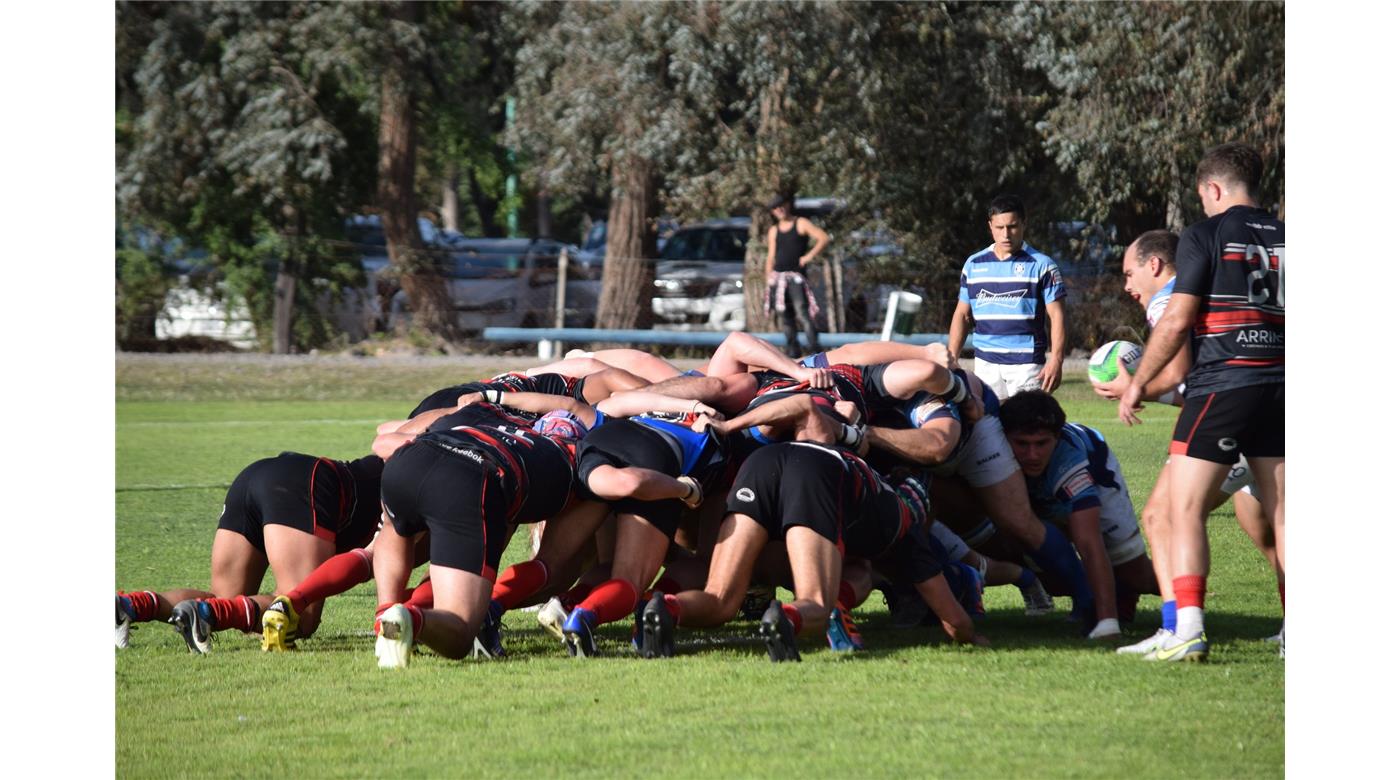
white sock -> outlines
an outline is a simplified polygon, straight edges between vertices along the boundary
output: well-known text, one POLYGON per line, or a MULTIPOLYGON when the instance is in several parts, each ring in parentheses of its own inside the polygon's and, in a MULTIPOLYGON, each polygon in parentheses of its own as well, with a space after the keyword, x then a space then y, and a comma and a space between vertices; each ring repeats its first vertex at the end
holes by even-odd
POLYGON ((1178 605, 1176 635, 1180 637, 1192 637, 1204 631, 1204 612, 1202 607, 1182 607, 1178 605))

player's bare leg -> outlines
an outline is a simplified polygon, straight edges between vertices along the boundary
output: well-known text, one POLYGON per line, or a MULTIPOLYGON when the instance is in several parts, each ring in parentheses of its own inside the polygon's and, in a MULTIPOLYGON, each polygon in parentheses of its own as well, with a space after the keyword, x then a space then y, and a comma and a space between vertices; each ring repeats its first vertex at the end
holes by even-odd
POLYGON ((231 530, 221 528, 216 530, 211 552, 211 590, 216 597, 228 598, 256 593, 260 588, 263 577, 269 565, 267 556, 261 552, 244 536, 231 530))
POLYGON ((1260 501, 1248 492, 1241 490, 1232 495, 1233 505, 1238 524, 1271 566, 1280 585, 1284 582, 1283 568, 1279 556, 1273 520, 1266 515, 1260 501))
POLYGON ((923 390, 935 393, 946 393, 953 388, 953 377, 946 367, 921 359, 899 360, 887 365, 883 380, 887 392, 895 398, 906 399, 923 390))
MULTIPOLYGON (((335 554, 335 545, 333 541, 312 535, 288 526, 266 524, 263 530, 268 560, 276 581, 277 593, 287 593, 313 573, 315 569, 335 554)), ((319 625, 324 602, 307 603, 298 613, 297 637, 310 637, 319 625)), ((273 602, 270 596, 261 607, 265 609, 273 602)))
POLYGON ((1173 589, 1177 602, 1177 626, 1174 637, 1146 658, 1153 660, 1204 660, 1208 654, 1208 644, 1204 634, 1204 609, 1205 585, 1210 563, 1206 521, 1221 484, 1228 473, 1230 466, 1175 453, 1171 458, 1170 515, 1174 579, 1173 589))
POLYGON ((675 595, 679 608, 678 624, 693 627, 708 627, 722 625, 734 617, 744 597, 756 562, 768 539, 768 532, 751 516, 730 512, 721 524, 705 585, 703 590, 689 590, 675 595))
POLYGON ((464 658, 472 652, 474 641, 486 615, 492 587, 491 581, 479 575, 447 566, 431 565, 429 571, 434 593, 433 608, 421 610, 421 625, 415 628, 414 643, 425 645, 447 658, 454 659, 464 658))
POLYGON ((626 370, 645 379, 651 383, 656 383, 681 375, 683 372, 671 363, 650 353, 639 350, 623 348, 599 350, 590 353, 572 350, 569 354, 592 359, 626 370))
POLYGON ((630 513, 618 513, 616 545, 613 551, 611 578, 597 586, 570 614, 562 629, 570 655, 584 657, 595 655, 594 631, 598 626, 624 618, 635 611, 644 588, 656 578, 669 545, 669 538, 644 518, 630 513))
POLYGON ((655 384, 644 389, 673 397, 694 399, 709 404, 729 416, 745 409, 757 392, 757 379, 750 373, 740 373, 723 376, 707 376, 703 377, 681 376, 655 384))
POLYGON ((842 557, 836 545, 812 529, 804 526, 790 526, 784 536, 792 569, 794 601, 792 605, 802 617, 801 625, 794 625, 795 633, 800 636, 821 633, 825 628, 827 615, 836 607, 842 569, 842 557))

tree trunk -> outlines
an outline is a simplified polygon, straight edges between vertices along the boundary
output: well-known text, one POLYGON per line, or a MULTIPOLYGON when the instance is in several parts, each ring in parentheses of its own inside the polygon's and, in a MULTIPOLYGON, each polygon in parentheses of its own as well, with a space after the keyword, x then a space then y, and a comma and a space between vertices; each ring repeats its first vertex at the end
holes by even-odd
MULTIPOLYGON (((388 56, 381 82, 378 172, 378 199, 391 265, 396 272, 414 315, 414 326, 434 334, 450 337, 455 329, 455 320, 444 282, 430 256, 424 249, 417 225, 417 205, 414 186, 416 158, 416 124, 410 74, 412 64, 406 51, 394 47, 388 56)), ((414 3, 395 3, 391 10, 391 17, 398 22, 416 23, 422 15, 422 5, 414 3)))
POLYGON ((632 329, 650 327, 652 318, 651 301, 655 269, 656 245, 655 219, 658 209, 657 190, 653 166, 650 162, 636 157, 629 157, 614 165, 612 198, 609 212, 606 257, 596 319, 598 328, 632 329))
POLYGON ((537 224, 536 237, 543 239, 552 238, 552 226, 551 197, 548 189, 542 188, 537 191, 536 198, 537 224))
POLYGON ((441 214, 443 229, 460 232, 460 201, 458 192, 460 184, 460 176, 456 162, 449 162, 445 174, 442 189, 441 214))
POLYGON ((764 314, 764 303, 767 293, 767 280, 764 272, 767 259, 766 230, 771 221, 767 211, 761 207, 756 207, 750 212, 751 222, 748 250, 745 256, 743 284, 745 295, 745 332, 761 332, 773 330, 775 322, 764 314))
MULTIPOLYGON (((782 189, 782 153, 779 145, 786 128, 783 103, 790 71, 785 67, 775 80, 763 88, 759 100, 759 118, 755 141, 754 181, 758 191, 755 202, 765 202, 782 189)), ((750 246, 746 255, 744 279, 746 319, 745 330, 751 332, 773 330, 777 321, 764 316, 764 301, 767 294, 767 280, 764 272, 767 256, 766 231, 772 220, 770 212, 761 206, 756 206, 751 212, 750 246)))
POLYGON ((284 257, 279 264, 274 290, 273 353, 278 354, 291 354, 291 336, 296 285, 296 275, 294 271, 294 261, 284 257))

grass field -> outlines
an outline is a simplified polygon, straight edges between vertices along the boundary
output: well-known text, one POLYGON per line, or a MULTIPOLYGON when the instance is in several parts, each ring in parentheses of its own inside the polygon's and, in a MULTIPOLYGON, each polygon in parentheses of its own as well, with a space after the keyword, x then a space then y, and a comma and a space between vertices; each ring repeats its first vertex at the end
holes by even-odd
MULTIPOLYGON (((322 627, 296 654, 264 655, 254 637, 221 633, 210 656, 192 656, 169 627, 147 623, 133 632, 131 649, 116 652, 116 766, 118 776, 318 777, 365 776, 821 776, 1122 777, 1126 776, 1277 777, 1284 773, 1284 665, 1263 638, 1277 632, 1281 613, 1271 574, 1226 507, 1210 519, 1213 560, 1209 597, 1212 662, 1206 665, 1149 665, 1075 638, 1063 614, 1027 619, 1014 587, 989 589, 981 629, 994 646, 982 651, 951 646, 928 629, 893 630, 878 593, 856 613, 870 649, 857 657, 837 657, 818 646, 804 646, 804 664, 771 664, 753 636, 757 624, 740 622, 709 633, 682 632, 682 657, 645 663, 625 650, 629 624, 602 631, 602 659, 575 661, 520 612, 506 615, 508 660, 451 662, 425 653, 399 673, 376 669, 371 630, 374 594, 367 584, 328 602, 322 627)), ((376 422, 401 416, 432 389, 519 365, 474 361, 468 369, 439 362, 400 365, 138 360, 120 358, 117 363, 116 588, 207 587, 209 544, 228 482, 249 462, 287 449, 347 459, 366 453, 376 422)), ((1165 406, 1148 409, 1145 425, 1128 430, 1076 373, 1058 394, 1071 418, 1103 430, 1123 464, 1139 509, 1159 466, 1174 415, 1165 406)), ((1155 629, 1156 598, 1144 598, 1134 639, 1155 629)), ((517 537, 502 564, 521 559, 524 541, 517 537)))

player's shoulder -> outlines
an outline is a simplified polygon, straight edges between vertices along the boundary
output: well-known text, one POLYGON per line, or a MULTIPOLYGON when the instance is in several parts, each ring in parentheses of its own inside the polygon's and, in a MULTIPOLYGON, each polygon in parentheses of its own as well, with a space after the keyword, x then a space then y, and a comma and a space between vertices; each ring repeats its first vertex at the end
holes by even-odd
POLYGON ((1049 267, 1057 267, 1057 263, 1050 255, 1035 248, 1028 243, 1023 242, 1022 249, 1037 265, 1049 267))
POLYGON ((979 262, 991 262, 997 259, 993 251, 993 245, 989 245, 981 249, 975 251, 966 258, 964 262, 965 268, 979 262))

